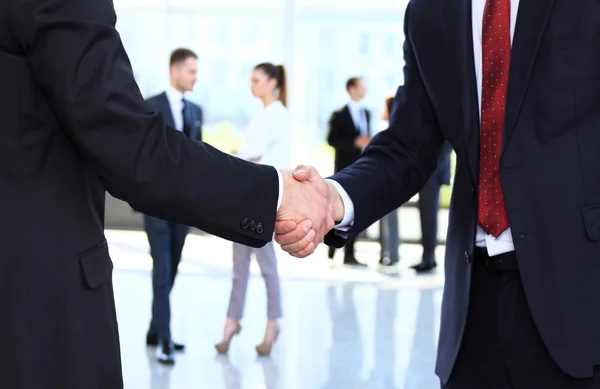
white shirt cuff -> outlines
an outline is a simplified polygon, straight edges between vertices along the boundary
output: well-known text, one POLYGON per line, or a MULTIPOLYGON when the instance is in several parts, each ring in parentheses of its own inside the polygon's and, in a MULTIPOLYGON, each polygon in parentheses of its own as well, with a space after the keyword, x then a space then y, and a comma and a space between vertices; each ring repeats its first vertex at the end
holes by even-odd
POLYGON ((275 169, 277 173, 278 177, 278 183, 279 187, 277 205, 277 212, 278 212, 281 205, 283 194, 283 179, 281 173, 278 169, 275 169))
POLYGON ((339 194, 343 202, 344 206, 344 214, 343 218, 341 222, 334 226, 334 229, 341 231, 348 232, 353 225, 354 221, 354 208, 353 203, 346 191, 343 188, 337 181, 330 179, 325 180, 329 182, 335 187, 339 194))

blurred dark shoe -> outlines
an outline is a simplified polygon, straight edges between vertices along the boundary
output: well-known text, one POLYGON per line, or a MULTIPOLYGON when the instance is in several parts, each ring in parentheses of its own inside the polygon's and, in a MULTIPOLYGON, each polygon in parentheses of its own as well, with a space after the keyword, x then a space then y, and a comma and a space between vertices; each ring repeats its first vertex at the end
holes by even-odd
MULTIPOLYGON (((147 346, 155 347, 159 345, 159 342, 158 335, 149 331, 147 334, 146 342, 147 346)), ((175 351, 184 351, 185 349, 185 345, 183 344, 178 343, 174 342, 173 345, 175 351)))
POLYGON ((172 342, 166 342, 162 344, 159 350, 157 357, 158 362, 165 365, 175 365, 175 351, 172 342))

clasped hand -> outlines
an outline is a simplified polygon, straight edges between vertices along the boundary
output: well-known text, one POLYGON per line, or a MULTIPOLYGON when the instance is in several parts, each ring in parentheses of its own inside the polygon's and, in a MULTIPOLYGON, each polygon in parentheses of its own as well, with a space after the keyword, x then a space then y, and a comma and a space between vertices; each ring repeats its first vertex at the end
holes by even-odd
POLYGON ((292 172, 282 172, 283 184, 284 189, 282 202, 276 217, 275 234, 275 241, 281 245, 283 250, 295 257, 305 257, 313 253, 329 231, 334 227, 334 222, 342 219, 344 214, 343 202, 334 186, 323 179, 313 167, 301 165, 292 172))

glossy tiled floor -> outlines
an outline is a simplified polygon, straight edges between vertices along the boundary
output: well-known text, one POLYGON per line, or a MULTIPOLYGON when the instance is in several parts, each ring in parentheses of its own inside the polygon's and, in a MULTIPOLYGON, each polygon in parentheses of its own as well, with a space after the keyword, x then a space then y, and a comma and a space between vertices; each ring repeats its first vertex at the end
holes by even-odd
MULTIPOLYGON (((266 311, 264 286, 255 262, 252 267, 253 275, 248 288, 248 296, 242 333, 234 341, 228 356, 217 356, 213 346, 220 338, 231 282, 231 244, 218 238, 194 235, 189 237, 184 252, 184 260, 172 295, 173 313, 172 326, 175 340, 186 343, 187 351, 178 355, 177 364, 171 368, 158 365, 154 359, 155 350, 146 348, 144 342, 150 311, 151 289, 150 272, 151 262, 147 253, 147 242, 143 232, 107 231, 115 269, 114 280, 121 337, 125 389, 409 389, 429 389, 440 388, 433 371, 438 330, 443 268, 427 276, 417 276, 407 267, 420 258, 420 246, 403 245, 401 249, 401 266, 383 270, 377 266, 379 250, 377 243, 357 242, 357 257, 370 265, 367 269, 346 268, 340 264, 342 252, 338 251, 335 264, 326 258, 326 248, 321 248, 312 258, 300 260, 279 252, 284 310, 280 338, 270 357, 260 359, 253 348, 262 340, 266 311)), ((438 261, 442 258, 443 248, 439 248, 438 261)))

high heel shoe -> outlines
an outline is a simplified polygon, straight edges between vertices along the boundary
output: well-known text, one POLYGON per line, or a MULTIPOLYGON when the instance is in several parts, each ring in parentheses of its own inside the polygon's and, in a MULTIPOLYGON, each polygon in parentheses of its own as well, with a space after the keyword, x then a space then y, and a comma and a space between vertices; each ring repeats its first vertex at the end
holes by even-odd
POLYGON ((256 347, 257 353, 261 356, 265 356, 269 355, 272 350, 274 344, 278 337, 280 331, 280 327, 277 323, 273 321, 269 321, 267 325, 265 336, 262 343, 256 347))
POLYGON ((226 323, 225 328, 226 328, 225 333, 224 339, 219 343, 214 346, 218 352, 223 354, 228 352, 231 341, 234 336, 240 333, 241 329, 239 322, 231 320, 226 323), (227 335, 227 329, 228 325, 233 325, 233 331, 231 331, 227 335))

